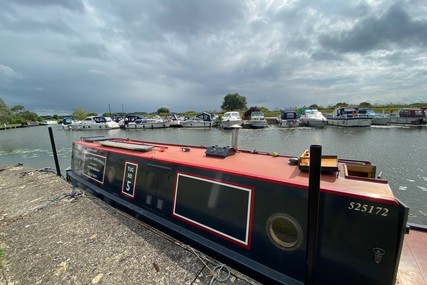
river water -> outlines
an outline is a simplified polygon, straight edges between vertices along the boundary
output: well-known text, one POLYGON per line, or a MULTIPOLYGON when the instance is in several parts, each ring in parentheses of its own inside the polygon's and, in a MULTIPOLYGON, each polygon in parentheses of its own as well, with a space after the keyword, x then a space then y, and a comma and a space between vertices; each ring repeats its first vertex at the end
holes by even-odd
MULTIPOLYGON (((399 127, 346 128, 329 126, 325 128, 307 128, 285 129, 272 126, 265 129, 240 129, 239 134, 239 149, 253 150, 293 155, 297 156, 314 144, 322 145, 322 154, 331 155, 336 155, 340 158, 368 160, 377 166, 377 173, 382 172, 384 178, 388 180, 397 198, 411 208, 409 222, 427 225, 427 127, 413 127, 409 128, 399 127)), ((71 131, 64 131, 60 125, 51 126, 53 131, 61 172, 65 175, 65 170, 70 164, 72 142, 83 136, 101 136, 140 139, 156 142, 210 146, 214 145, 227 146, 231 145, 231 131, 223 130, 218 128, 206 129, 199 129, 175 128, 147 130, 71 131)), ((4 130, 0 131, 0 163, 12 165, 21 163, 28 167, 39 168, 49 167, 55 170, 55 165, 47 126, 32 127, 4 130)))

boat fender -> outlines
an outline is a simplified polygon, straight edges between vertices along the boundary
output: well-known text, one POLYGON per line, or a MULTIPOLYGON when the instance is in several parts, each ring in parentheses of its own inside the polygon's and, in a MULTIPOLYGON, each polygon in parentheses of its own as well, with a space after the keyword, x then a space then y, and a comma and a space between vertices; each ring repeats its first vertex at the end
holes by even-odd
POLYGON ((299 161, 298 158, 294 157, 293 157, 289 159, 289 164, 292 165, 298 165, 299 161))

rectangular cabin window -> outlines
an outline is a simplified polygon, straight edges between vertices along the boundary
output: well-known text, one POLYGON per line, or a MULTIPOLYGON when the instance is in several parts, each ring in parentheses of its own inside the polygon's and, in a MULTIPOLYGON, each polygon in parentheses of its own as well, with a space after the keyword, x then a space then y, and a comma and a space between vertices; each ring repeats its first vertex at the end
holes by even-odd
POLYGON ((171 181, 171 177, 172 171, 168 168, 153 166, 147 166, 146 170, 145 189, 148 195, 155 197, 164 199, 172 196, 173 182, 171 181))
POLYGON ((175 199, 174 202, 173 215, 187 222, 196 226, 246 247, 249 247, 250 224, 250 220, 252 209, 252 189, 205 178, 197 177, 179 173, 177 178, 175 199))

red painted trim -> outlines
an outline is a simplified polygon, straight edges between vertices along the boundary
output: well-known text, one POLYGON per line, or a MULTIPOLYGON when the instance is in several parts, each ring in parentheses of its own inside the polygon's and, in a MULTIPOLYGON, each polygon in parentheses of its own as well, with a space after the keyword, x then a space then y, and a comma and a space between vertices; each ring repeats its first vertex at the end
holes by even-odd
MULTIPOLYGON (((305 189, 309 186, 301 184, 278 180, 273 179, 265 177, 252 175, 248 175, 247 173, 240 172, 237 170, 233 171, 225 170, 221 168, 213 166, 208 167, 190 163, 183 161, 179 161, 179 163, 175 160, 167 159, 163 159, 165 158, 160 159, 156 158, 157 162, 158 161, 175 164, 175 165, 179 165, 196 168, 204 170, 217 171, 223 172, 223 173, 236 175, 250 178, 264 181, 268 182, 272 182, 305 189)), ((104 150, 104 151, 111 152, 118 154, 129 155, 145 159, 150 160, 150 158, 145 156, 139 155, 136 153, 130 153, 127 151, 123 151, 109 148, 98 145, 94 146, 91 144, 86 147, 104 150)), ((85 145, 90 143, 80 141, 77 143, 81 143, 85 145)))
POLYGON ((325 193, 330 194, 335 196, 339 196, 351 198, 355 198, 361 200, 365 200, 380 203, 390 204, 393 205, 397 205, 399 204, 397 200, 383 199, 385 198, 377 197, 373 197, 366 195, 359 195, 351 193, 344 192, 331 189, 327 189, 323 188, 319 190, 323 193, 325 193))
MULTIPOLYGON (((246 173, 241 172, 237 170, 233 171, 223 169, 219 167, 211 166, 208 167, 190 163, 183 161, 179 161, 164 158, 160 159, 156 158, 157 161, 190 167, 196 168, 204 170, 215 171, 219 171, 225 173, 267 182, 271 182, 301 189, 308 190, 308 177, 307 180, 307 184, 303 183, 294 183, 287 181, 273 179, 268 177, 251 175, 246 173)), ((328 194, 347 197, 356 198, 363 200, 376 201, 384 203, 397 205, 398 203, 396 199, 390 199, 378 197, 373 197, 366 195, 361 195, 345 192, 341 190, 330 188, 321 188, 320 191, 328 194)), ((105 151, 119 154, 135 156, 149 161, 150 157, 139 155, 136 153, 131 153, 124 151, 104 147, 100 145, 93 146, 93 143, 78 141, 77 143, 96 149, 100 149, 105 151)), ((380 181, 372 181, 372 183, 378 183, 385 184, 388 182, 380 181)), ((204 149, 200 147, 193 147, 195 148, 204 149)), ((351 179, 354 180, 360 180, 358 179, 351 179)), ((157 145, 154 142, 153 145, 157 145)))

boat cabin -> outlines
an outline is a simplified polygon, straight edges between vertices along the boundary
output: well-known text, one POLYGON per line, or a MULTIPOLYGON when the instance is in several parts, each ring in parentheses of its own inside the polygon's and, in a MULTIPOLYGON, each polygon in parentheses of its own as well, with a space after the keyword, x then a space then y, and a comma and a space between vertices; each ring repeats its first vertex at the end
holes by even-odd
POLYGON ((296 120, 297 118, 298 117, 296 112, 292 110, 286 110, 288 111, 283 111, 281 114, 280 119, 283 120, 296 120))
POLYGON ((414 109, 404 108, 399 111, 399 117, 412 118, 426 118, 426 113, 425 109, 414 109))
POLYGON ((86 117, 84 121, 88 121, 93 122, 91 121, 98 123, 102 123, 113 122, 113 121, 110 117, 102 116, 88 116, 90 117, 86 117))

